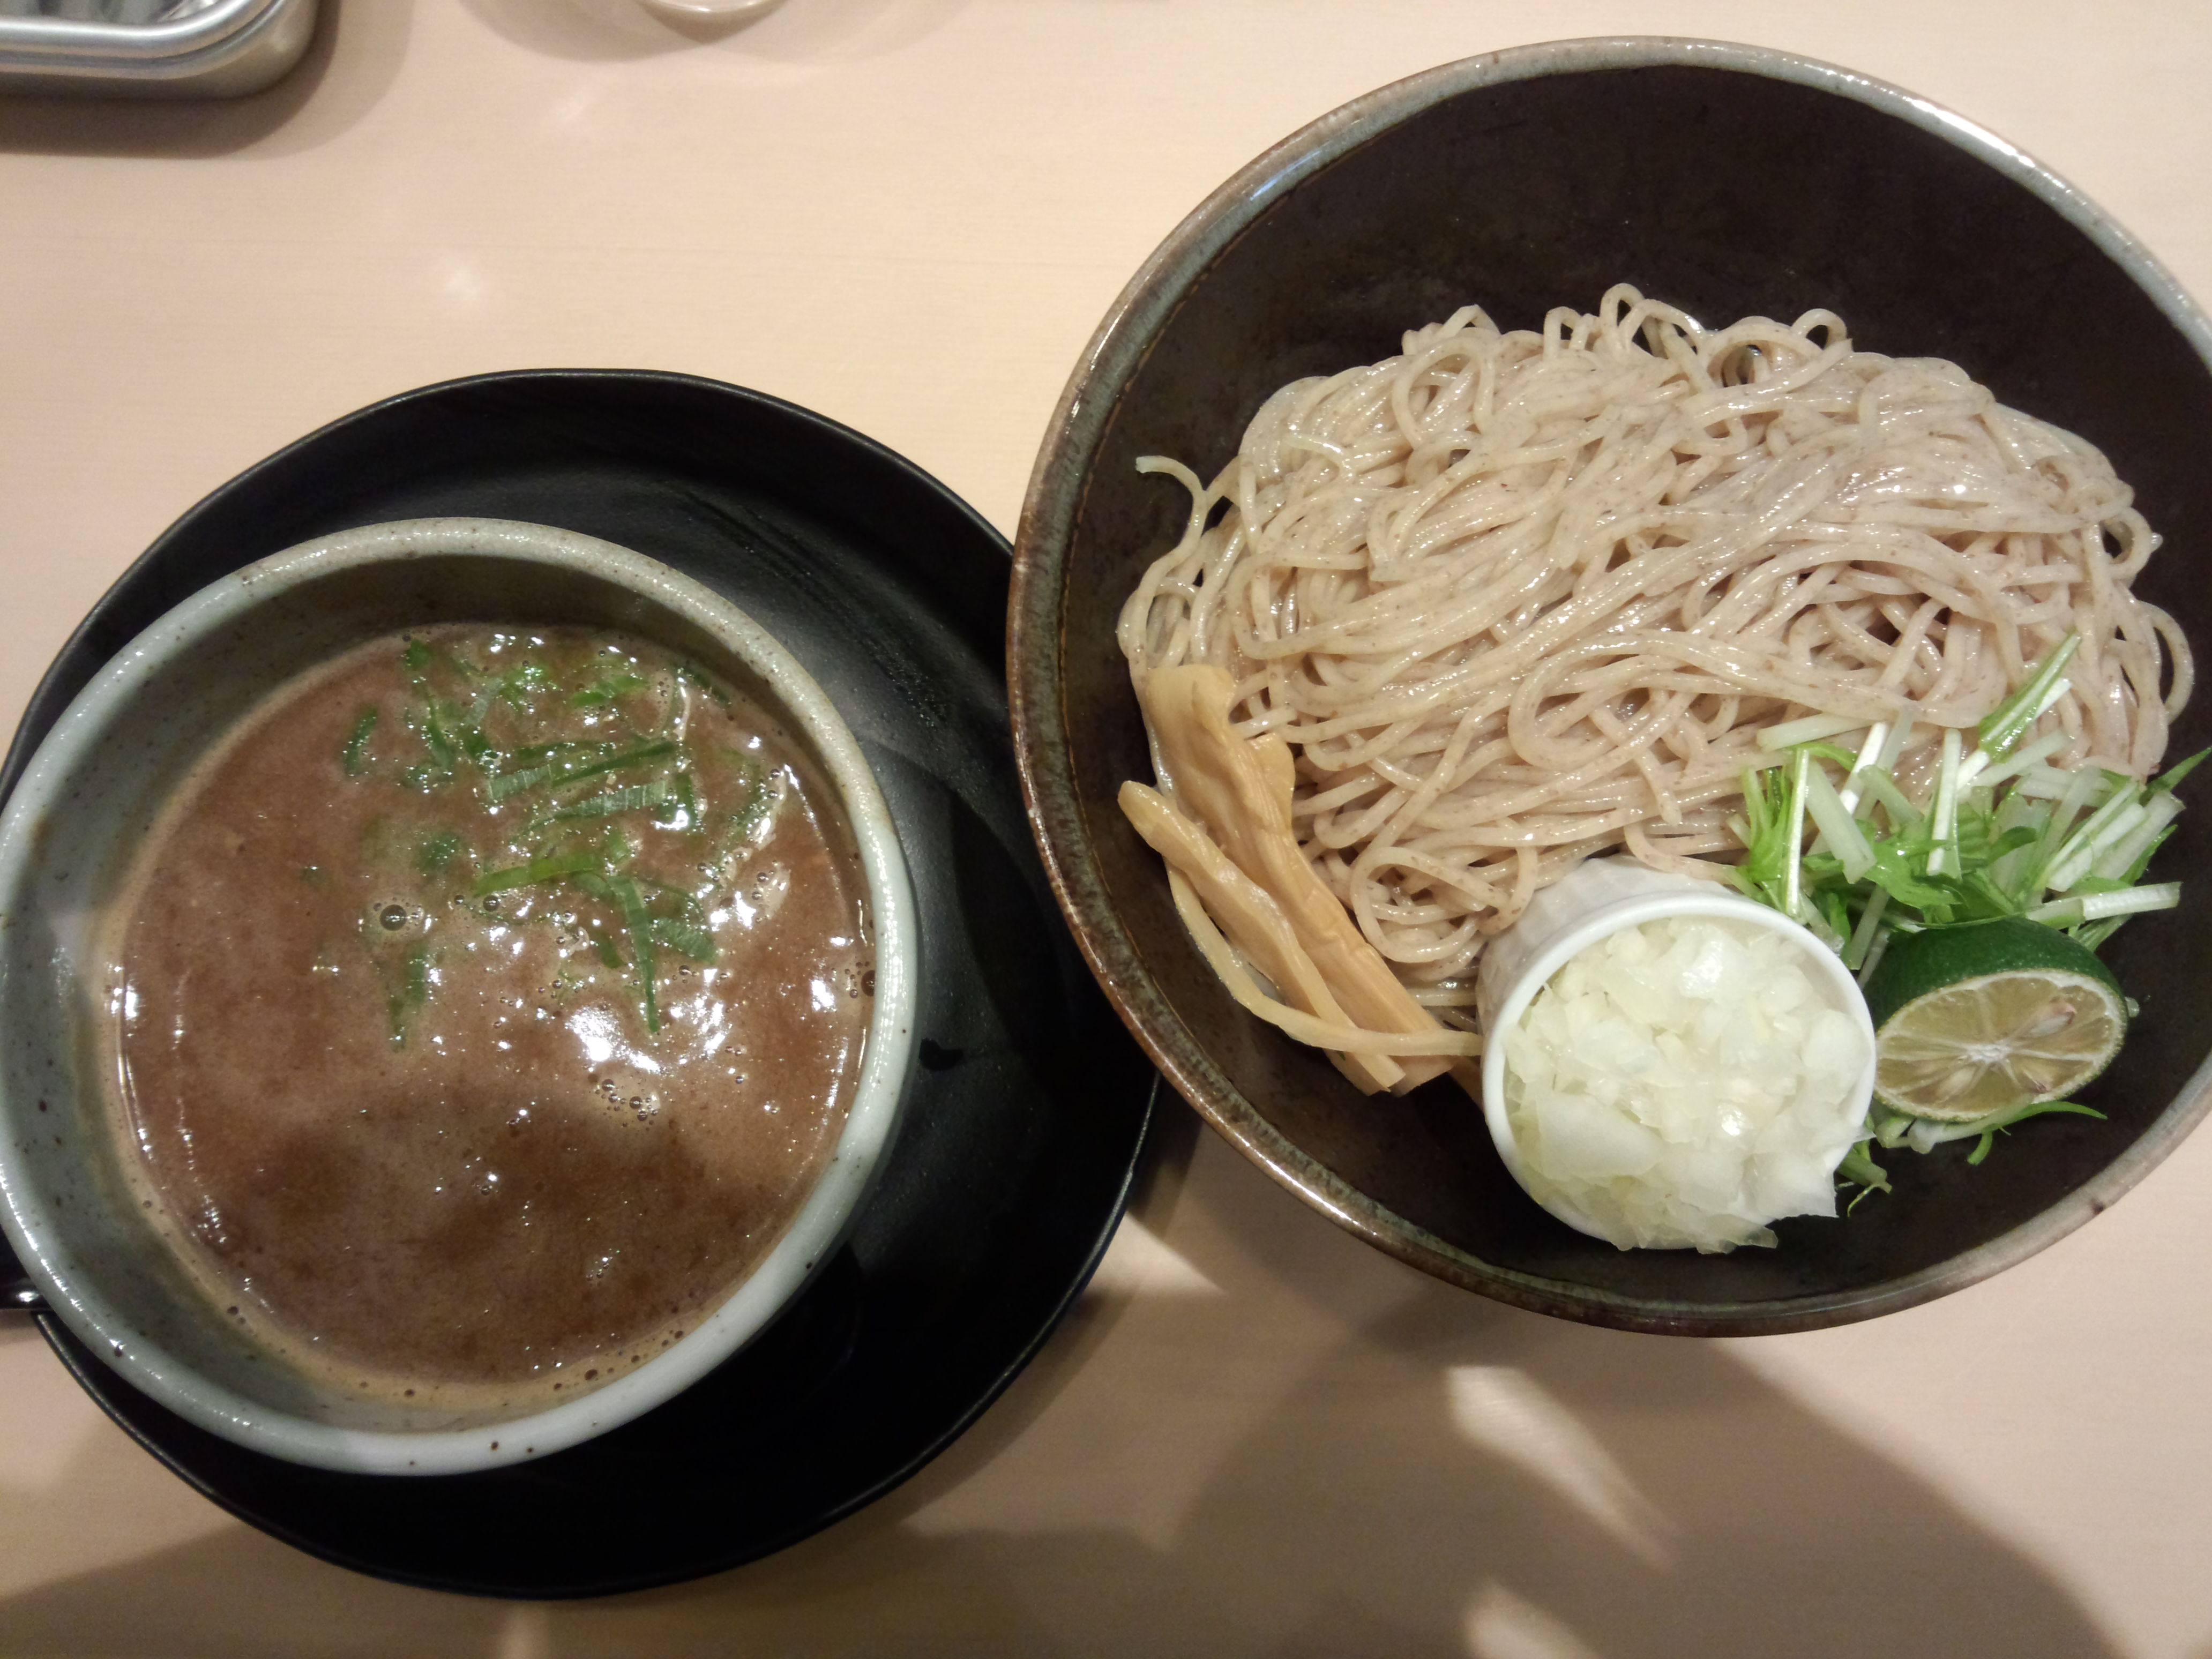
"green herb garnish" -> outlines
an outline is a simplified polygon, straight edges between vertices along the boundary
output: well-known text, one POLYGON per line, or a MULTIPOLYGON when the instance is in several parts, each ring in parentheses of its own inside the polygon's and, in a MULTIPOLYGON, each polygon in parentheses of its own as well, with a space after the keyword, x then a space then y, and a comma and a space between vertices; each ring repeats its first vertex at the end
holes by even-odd
POLYGON ((581 708, 599 707, 611 703, 629 692, 644 688, 647 683, 645 678, 634 673, 624 672, 605 676, 590 686, 573 695, 569 700, 572 706, 581 708))
POLYGON ((711 965, 718 959, 718 951, 712 936, 704 927, 672 918, 654 918, 650 927, 653 938, 694 962, 711 965))
POLYGON ((678 798, 674 786, 667 781, 657 780, 650 782, 625 786, 583 799, 553 811, 544 816, 544 822, 551 823, 651 810, 669 805, 678 798))
POLYGON ((534 859, 526 863, 486 872, 471 886, 471 896, 482 897, 512 889, 602 871, 603 859, 592 851, 574 851, 534 859))
MULTIPOLYGON (((661 1029, 660 953, 707 964, 718 957, 709 916, 737 873, 736 848, 756 836, 775 800, 760 763, 738 750, 693 750, 678 707, 629 697, 669 678, 611 647, 585 654, 504 634, 479 663, 433 638, 409 638, 399 654, 410 695, 398 714, 416 744, 409 761, 384 775, 448 805, 447 822, 373 837, 365 854, 402 883, 441 881, 442 898, 500 925, 553 925, 625 981, 648 1033, 661 1029), (680 871, 689 887, 657 878, 680 871), (498 895, 526 894, 502 908, 498 895)), ((374 919, 363 930, 388 986, 395 1042, 432 988, 429 959, 399 961, 374 919)), ((366 775, 376 712, 366 708, 344 754, 349 775, 366 775)), ((692 665, 677 660, 667 672, 726 706, 730 697, 692 665)), ((588 983, 563 969, 556 985, 588 983)))
MULTIPOLYGON (((1728 876, 1744 893, 1797 919, 1832 945, 1866 985, 1895 935, 2019 916, 2065 932, 2094 951, 2130 916, 2179 904, 2179 884, 2142 881, 2182 807, 2172 788, 2205 757, 2194 754, 2148 784, 2094 765, 2061 769, 2048 763, 2068 742, 2063 732, 2030 738, 2035 723, 2069 689, 2064 672, 2080 643, 2070 635, 1978 729, 1972 748, 1959 730, 1943 731, 1934 793, 1923 810, 1907 799, 1893 771, 1913 728, 1910 714, 1893 724, 1818 715, 1776 728, 1760 739, 1776 758, 1742 775, 1743 811, 1729 823, 1746 852, 1728 876), (1853 729, 1865 732, 1856 755, 1824 740, 1853 729)), ((1962 1137, 1978 1140, 1969 1163, 1981 1163, 2000 1132, 2044 1112, 2096 1113, 2073 1102, 2045 1102, 1966 1123, 1939 1123, 1876 1106, 1869 1118, 1869 1135, 1838 1167, 1841 1177, 1866 1188, 1886 1187, 1871 1146, 1929 1148, 1962 1137)))
POLYGON ((379 712, 374 706, 368 706, 362 710, 350 735, 342 751, 342 766, 347 776, 359 776, 367 768, 367 746, 379 723, 379 712))
POLYGON ((434 877, 445 870, 463 850, 463 842, 458 833, 447 830, 426 840, 418 849, 416 862, 418 872, 425 877, 434 877))
POLYGON ((428 994, 430 955, 427 947, 419 946, 410 951, 404 962, 399 984, 387 995, 392 1040, 395 1047, 405 1044, 409 1019, 427 1000, 428 994))
POLYGON ((593 758, 549 763, 488 778, 484 791, 490 800, 498 802, 532 788, 552 787, 654 761, 675 754, 678 745, 672 739, 658 739, 617 749, 593 758))

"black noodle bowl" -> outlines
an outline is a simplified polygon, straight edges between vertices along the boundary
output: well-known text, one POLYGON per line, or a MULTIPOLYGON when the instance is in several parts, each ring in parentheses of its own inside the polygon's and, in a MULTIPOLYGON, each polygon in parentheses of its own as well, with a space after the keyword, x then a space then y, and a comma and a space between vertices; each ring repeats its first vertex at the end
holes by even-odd
MULTIPOLYGON (((2167 544, 2136 585, 2197 639, 2212 638, 2212 597, 2189 576, 2187 526, 2212 521, 2212 479, 2197 459, 2212 420, 2212 329, 2165 271, 2087 199, 1998 140, 1909 94, 1847 72, 1756 48, 1666 40, 1536 46, 1447 66, 1382 89, 1322 118, 1262 156, 1203 204, 1135 276, 1078 365, 1037 463, 1019 532, 1009 635, 1018 752, 1048 868, 1091 963, 1132 1029, 1182 1093, 1237 1146, 1342 1225, 1431 1273, 1524 1308, 1620 1328, 1698 1335, 1773 1333, 1848 1322, 1931 1299, 2020 1261, 2102 1210, 2163 1158, 2206 1110, 2208 1037, 2192 1013, 2212 985, 2212 884, 2192 879, 2203 843, 2185 814, 2153 873, 2184 883, 2182 911, 2135 922, 2104 953, 2144 1009, 2118 1063, 2083 1097, 2108 1116, 2039 1119, 1970 1170, 1968 1142, 1888 1160, 1896 1190, 1869 1199, 1849 1218, 1783 1221, 1778 1248, 1717 1255, 1614 1249, 1551 1219, 1511 1182, 1465 1094, 1441 1081, 1403 1097, 1361 1097, 1326 1061, 1238 1010, 1183 932, 1160 866, 1113 804, 1121 781, 1151 775, 1144 733, 1113 621, 1144 566, 1176 541, 1187 506, 1179 491, 1135 471, 1139 455, 1176 455, 1208 477, 1230 458, 1252 411, 1287 380, 1394 355, 1404 331, 1480 302, 1503 328, 1535 328, 1554 304, 1588 306, 1622 279, 1710 321, 1834 310, 1863 350, 1955 361, 2009 405, 2081 434, 2106 452, 2167 544)), ((2178 722, 2169 755, 2188 754, 2212 736, 2203 699, 2178 722)))

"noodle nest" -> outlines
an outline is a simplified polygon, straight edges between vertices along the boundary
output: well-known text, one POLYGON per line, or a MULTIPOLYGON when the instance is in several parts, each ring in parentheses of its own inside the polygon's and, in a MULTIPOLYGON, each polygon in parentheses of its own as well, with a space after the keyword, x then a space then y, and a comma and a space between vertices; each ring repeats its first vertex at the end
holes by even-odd
POLYGON ((1816 310, 1787 325, 1756 316, 1716 331, 1621 285, 1591 314, 1554 309, 1540 331, 1501 331, 1478 307, 1406 335, 1401 356, 1284 386, 1254 416, 1236 459, 1209 484, 1171 459, 1139 463, 1183 482, 1193 504, 1182 538, 1148 568, 1121 614, 1118 636, 1139 693, 1158 670, 1203 663, 1231 675, 1240 734, 1280 733, 1296 755, 1295 833, 1310 861, 1418 1000, 1451 1019, 1486 939, 1514 922, 1535 891, 1592 854, 1619 846, 1654 867, 1706 875, 1741 847, 1725 821, 1740 806, 1742 773, 1784 758, 1757 744, 1762 730, 1812 714, 1919 723, 1899 775, 1929 767, 1942 728, 1973 726, 2071 632, 2081 635, 2068 690, 2039 726, 2066 735, 2057 764, 2092 761, 2142 778, 2155 769, 2191 680, 2189 651, 2172 619, 2130 590, 2158 543, 2103 455, 2072 434, 2007 408, 1953 363, 1855 351, 1840 318, 1816 310))

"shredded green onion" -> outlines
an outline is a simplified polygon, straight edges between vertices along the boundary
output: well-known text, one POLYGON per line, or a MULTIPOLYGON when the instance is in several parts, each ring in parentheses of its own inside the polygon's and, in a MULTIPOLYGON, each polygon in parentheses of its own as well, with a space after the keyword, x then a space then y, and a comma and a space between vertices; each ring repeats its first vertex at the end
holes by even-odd
POLYGON ((2070 633, 2038 667, 2025 684, 1982 721, 1978 729, 1979 747, 2000 760, 2007 757, 2022 736, 2066 689, 2062 676, 2082 642, 2078 633, 2070 633))
POLYGON ((471 896, 481 897, 526 885, 599 872, 603 865, 600 857, 592 852, 572 852, 534 859, 526 863, 487 872, 472 884, 471 896))
POLYGON ((665 781, 626 786, 580 800, 544 815, 547 823, 606 816, 655 808, 669 805, 677 799, 676 791, 665 781))
POLYGON ((363 707, 342 752, 342 768, 349 777, 359 776, 367 768, 367 746, 379 723, 379 711, 374 706, 363 707))
MULTIPOLYGON (((2205 757, 2193 755, 2147 785, 2093 764, 2063 769, 2050 763, 2072 740, 2066 732, 2030 733, 2067 687, 2064 672, 2081 642, 2070 635, 1979 727, 1974 743, 1956 728, 1943 730, 1933 788, 1925 811, 1907 797, 1895 774, 1915 725, 1909 710, 1887 726, 1840 714, 1808 716, 1771 728, 1760 747, 1788 756, 1778 773, 1742 772, 1742 811, 1726 821, 1745 851, 1729 875, 1746 893, 1798 919, 1830 940, 1863 986, 1873 977, 1896 933, 2015 915, 2067 931, 2094 950, 2130 916, 2178 907, 2179 884, 2142 881, 2155 850, 2172 834, 2182 805, 2172 791, 2205 757), (1863 730, 1854 755, 1827 739, 1863 730), (1806 846, 1806 817, 1817 833, 1806 846)), ((1870 1154, 1875 1146, 1923 1149, 1953 1139, 1975 1139, 1978 1164, 2008 1126, 2042 1111, 2087 1112, 2075 1103, 2051 1103, 1966 1125, 1936 1124, 1874 1108, 1864 1139, 1839 1166, 1841 1178, 1866 1188, 1888 1184, 1870 1154)))
POLYGON ((673 754, 678 748, 673 739, 659 739, 635 744, 612 754, 572 763, 553 763, 493 776, 486 781, 485 793, 496 803, 526 790, 568 783, 641 764, 673 754))

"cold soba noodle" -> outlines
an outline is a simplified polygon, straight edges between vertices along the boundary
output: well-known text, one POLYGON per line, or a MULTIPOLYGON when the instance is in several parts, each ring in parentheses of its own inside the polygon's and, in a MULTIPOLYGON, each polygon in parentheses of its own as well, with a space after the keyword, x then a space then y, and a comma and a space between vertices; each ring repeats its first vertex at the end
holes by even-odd
POLYGON ((2130 591, 2158 542, 2102 454, 2073 435, 2008 409, 1952 363, 1856 352, 1832 313, 1712 330, 1621 286, 1590 316, 1555 309, 1540 332, 1501 332, 1477 307, 1406 336, 1402 356, 1283 387, 1254 416, 1237 456, 1209 486, 1171 459, 1139 464, 1181 478, 1194 497, 1183 538, 1149 568, 1121 612, 1119 636, 1151 728, 1162 790, 1125 785, 1123 808, 1170 865, 1179 906, 1240 1000, 1334 1057, 1362 1088, 1408 1088, 1476 1050, 1465 1016, 1483 943, 1517 919, 1534 893, 1593 854, 1620 847, 1655 868, 1710 876, 1741 846, 1726 820, 1741 809, 1741 773, 1782 758, 1756 740, 1778 724, 1825 714, 1832 728, 1913 719, 1899 773, 1926 775, 1943 729, 1973 726, 2070 633, 2081 636, 2066 691, 2040 723, 2065 738, 2053 762, 2148 775, 2191 685, 2190 652, 2172 619, 2130 591))

